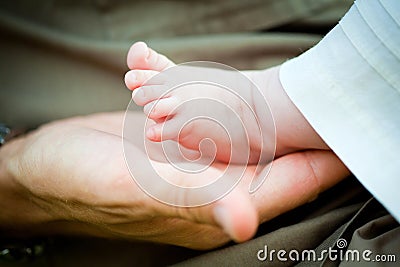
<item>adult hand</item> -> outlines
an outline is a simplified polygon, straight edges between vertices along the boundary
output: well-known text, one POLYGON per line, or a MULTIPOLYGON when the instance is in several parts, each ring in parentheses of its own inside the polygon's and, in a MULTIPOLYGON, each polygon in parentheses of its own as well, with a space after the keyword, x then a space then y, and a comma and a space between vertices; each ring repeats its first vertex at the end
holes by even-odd
MULTIPOLYGON (((267 220, 316 198, 319 193, 335 184, 348 175, 348 171, 335 155, 328 151, 306 151, 287 155, 274 161, 270 173, 261 188, 249 197, 247 192, 248 186, 255 169, 249 166, 241 183, 224 198, 212 204, 198 208, 177 208, 163 204, 146 195, 133 181, 125 164, 122 148, 122 130, 123 113, 109 113, 73 118, 50 123, 27 135, 10 142, 0 149, 0 206, 3 211, 0 216, 0 226, 4 229, 21 233, 72 233, 136 239, 172 244, 199 249, 206 249, 222 245, 232 238, 238 241, 244 241, 253 235, 259 222, 267 220), (215 213, 216 206, 223 207, 223 212, 215 213)), ((143 141, 142 133, 144 117, 138 113, 136 118, 138 126, 137 138, 139 142, 143 141)), ((204 173, 204 177, 223 171, 225 165, 215 164, 204 173)), ((154 162, 165 175, 173 176, 170 166, 163 163, 154 162)), ((146 157, 145 152, 137 148, 137 161, 146 157)), ((184 181, 184 177, 178 177, 177 181, 184 181)), ((141 172, 145 175, 149 172, 145 169, 141 172)))

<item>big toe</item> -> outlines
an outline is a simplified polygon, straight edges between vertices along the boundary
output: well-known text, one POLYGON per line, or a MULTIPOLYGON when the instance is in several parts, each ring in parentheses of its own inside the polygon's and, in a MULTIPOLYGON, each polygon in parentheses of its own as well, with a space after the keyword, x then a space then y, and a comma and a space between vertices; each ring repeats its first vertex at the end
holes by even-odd
POLYGON ((164 70, 169 67, 176 65, 165 56, 156 52, 150 48, 143 42, 135 42, 131 47, 128 53, 127 60, 128 67, 131 69, 135 69, 152 70, 160 71, 164 70))

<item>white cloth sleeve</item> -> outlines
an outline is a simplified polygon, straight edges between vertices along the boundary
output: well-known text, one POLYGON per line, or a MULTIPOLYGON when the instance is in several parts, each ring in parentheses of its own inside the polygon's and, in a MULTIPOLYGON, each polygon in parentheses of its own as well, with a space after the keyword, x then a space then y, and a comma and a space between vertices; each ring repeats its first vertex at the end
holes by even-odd
POLYGON ((335 28, 318 44, 300 56, 284 63, 280 70, 280 80, 287 94, 317 132, 366 188, 381 202, 396 219, 400 222, 400 0, 364 0, 355 2, 351 8, 335 28))

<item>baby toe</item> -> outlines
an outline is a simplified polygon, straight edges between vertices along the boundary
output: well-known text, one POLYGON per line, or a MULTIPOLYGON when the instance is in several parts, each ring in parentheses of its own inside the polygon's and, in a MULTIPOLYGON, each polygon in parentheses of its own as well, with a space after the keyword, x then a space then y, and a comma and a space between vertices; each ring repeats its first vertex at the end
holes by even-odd
POLYGON ((135 103, 141 106, 143 106, 151 102, 164 98, 168 97, 168 87, 164 85, 146 85, 134 90, 138 92, 132 96, 135 103))
POLYGON ((179 131, 179 126, 178 128, 175 124, 173 120, 168 120, 162 123, 158 123, 154 125, 147 129, 146 133, 146 137, 150 140, 155 142, 159 142, 167 140, 175 140, 179 131))
POLYGON ((136 42, 130 47, 127 58, 127 64, 130 69, 146 69, 147 63, 147 58, 150 52, 148 46, 143 42, 136 42))
POLYGON ((144 108, 144 112, 149 118, 154 120, 169 116, 176 114, 178 103, 177 99, 173 97, 169 97, 167 98, 163 98, 152 102, 145 105, 144 108))
POLYGON ((131 69, 154 70, 161 71, 167 68, 176 65, 165 56, 156 52, 150 48, 143 42, 137 42, 132 45, 128 53, 127 60, 128 67, 131 69))
POLYGON ((141 86, 151 79, 153 77, 159 73, 160 72, 149 70, 131 70, 125 74, 125 83, 127 87, 131 90, 135 90, 137 88, 141 86))

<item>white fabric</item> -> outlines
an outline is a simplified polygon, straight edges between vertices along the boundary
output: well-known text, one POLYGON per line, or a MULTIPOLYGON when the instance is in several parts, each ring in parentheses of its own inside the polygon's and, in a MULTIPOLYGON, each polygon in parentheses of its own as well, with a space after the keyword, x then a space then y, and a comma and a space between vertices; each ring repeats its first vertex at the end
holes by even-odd
POLYGON ((302 55, 283 64, 280 71, 280 80, 290 98, 324 140, 361 182, 391 213, 400 222, 400 0, 365 0, 356 2, 339 23, 320 43, 302 55))

